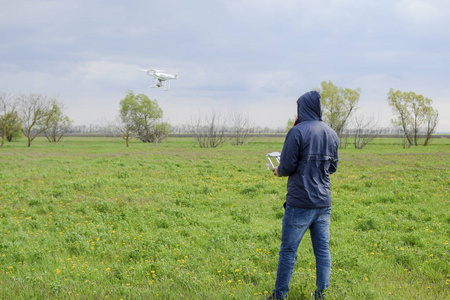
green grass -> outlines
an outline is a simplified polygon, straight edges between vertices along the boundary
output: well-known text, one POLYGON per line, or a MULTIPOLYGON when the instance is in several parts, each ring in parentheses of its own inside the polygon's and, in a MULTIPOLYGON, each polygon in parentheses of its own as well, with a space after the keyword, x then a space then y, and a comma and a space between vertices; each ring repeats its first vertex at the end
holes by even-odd
MULTIPOLYGON (((128 149, 120 139, 91 138, 67 138, 55 145, 38 138, 29 149, 23 141, 8 143, 0 151, 0 299, 260 299, 272 291, 276 276, 286 180, 274 177, 265 167, 265 153, 282 149, 283 139, 275 137, 254 138, 247 145, 236 147, 227 144, 215 149, 200 149, 191 138, 170 138, 159 146, 133 142, 128 149)), ((449 259, 450 221, 449 207, 450 139, 437 139, 429 146, 403 149, 397 139, 379 139, 363 150, 345 149, 340 151, 339 170, 332 178, 333 204, 331 232, 332 272, 329 299, 448 299, 450 295, 450 263, 449 259)), ((290 292, 290 299, 306 299, 315 286, 315 264, 309 237, 305 236, 300 246, 290 292)))

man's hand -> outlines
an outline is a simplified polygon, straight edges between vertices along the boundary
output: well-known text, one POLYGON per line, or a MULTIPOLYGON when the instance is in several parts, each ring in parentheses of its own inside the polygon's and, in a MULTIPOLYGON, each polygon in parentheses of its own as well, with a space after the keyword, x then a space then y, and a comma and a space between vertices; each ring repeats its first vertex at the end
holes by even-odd
POLYGON ((282 176, 278 173, 278 166, 272 169, 272 170, 275 176, 280 177, 282 176))

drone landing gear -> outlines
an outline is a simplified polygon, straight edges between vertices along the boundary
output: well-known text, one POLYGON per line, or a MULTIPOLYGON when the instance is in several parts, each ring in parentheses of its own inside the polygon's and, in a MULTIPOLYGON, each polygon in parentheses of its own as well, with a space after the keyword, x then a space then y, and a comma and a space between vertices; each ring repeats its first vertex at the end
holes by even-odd
POLYGON ((168 91, 170 88, 170 81, 165 81, 164 84, 164 91, 168 91))

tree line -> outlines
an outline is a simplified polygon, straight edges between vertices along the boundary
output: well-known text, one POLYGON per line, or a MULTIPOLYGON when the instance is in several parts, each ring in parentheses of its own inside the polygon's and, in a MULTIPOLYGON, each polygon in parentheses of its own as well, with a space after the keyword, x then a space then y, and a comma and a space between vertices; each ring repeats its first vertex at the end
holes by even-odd
MULTIPOLYGON (((322 117, 323 121, 336 131, 340 141, 340 148, 344 148, 348 145, 350 137, 353 137, 353 144, 355 148, 360 149, 364 148, 367 144, 383 132, 383 129, 378 126, 378 122, 374 116, 366 116, 356 114, 361 92, 360 88, 352 89, 339 87, 335 85, 330 81, 323 81, 320 88, 316 88, 321 93, 322 117)), ((427 145, 436 129, 439 118, 439 114, 437 110, 432 107, 432 100, 419 94, 412 92, 404 92, 391 88, 387 94, 387 101, 392 110, 394 118, 390 120, 395 129, 403 135, 403 147, 407 148, 412 146, 427 145)), ((293 119, 289 121, 293 124, 293 119)))
POLYGON ((21 136, 26 136, 29 148, 34 140, 39 134, 44 134, 49 142, 58 142, 70 126, 72 122, 64 112, 64 105, 55 97, 51 97, 46 95, 30 93, 28 94, 19 94, 15 95, 8 93, 0 93, 0 121, 1 147, 3 147, 6 141, 10 141, 21 136))
MULTIPOLYGON (((216 147, 229 140, 233 145, 244 145, 252 133, 273 132, 281 131, 267 128, 255 127, 246 113, 230 111, 227 117, 213 111, 208 114, 200 114, 191 116, 189 123, 181 126, 172 126, 163 120, 163 112, 156 101, 143 94, 136 94, 132 91, 127 91, 126 95, 120 102, 118 114, 115 119, 107 122, 106 126, 101 126, 101 130, 123 139, 128 147, 131 139, 137 139, 145 143, 160 143, 168 136, 169 132, 187 133, 195 137, 197 144, 202 148, 216 147)), ((0 131, 2 148, 5 143, 21 136, 25 136, 30 147, 34 139, 41 134, 45 135, 49 142, 59 142, 66 132, 96 130, 85 126, 72 126, 73 121, 65 114, 63 104, 55 97, 39 94, 18 94, 0 93, 0 131)), ((340 142, 340 148, 345 148, 351 143, 358 149, 362 149, 375 138, 387 130, 378 126, 378 122, 374 116, 365 116, 357 113, 361 90, 339 87, 328 81, 323 81, 317 90, 321 93, 322 120, 337 132, 340 142)), ((401 133, 404 147, 428 145, 438 123, 439 113, 432 105, 432 100, 419 94, 390 89, 387 95, 387 101, 392 110, 394 117, 391 122, 395 130, 401 133)), ((292 127, 294 119, 289 119, 287 129, 292 127)))
MULTIPOLYGON (((120 100, 120 107, 118 115, 114 120, 109 122, 108 131, 124 139, 127 147, 129 146, 129 141, 134 138, 146 143, 157 143, 161 142, 166 138, 170 131, 170 124, 163 121, 163 113, 157 102, 150 99, 144 94, 136 94, 132 91, 128 91, 124 99, 120 100)), ((249 135, 254 129, 250 122, 248 115, 240 113, 231 113, 228 119, 232 122, 231 126, 227 125, 221 115, 212 111, 211 114, 192 116, 189 125, 178 127, 177 130, 183 129, 185 132, 194 136, 197 143, 201 148, 217 147, 225 142, 227 133, 227 138, 235 145, 241 145, 245 143, 249 135), (232 138, 228 137, 232 132, 232 138)))

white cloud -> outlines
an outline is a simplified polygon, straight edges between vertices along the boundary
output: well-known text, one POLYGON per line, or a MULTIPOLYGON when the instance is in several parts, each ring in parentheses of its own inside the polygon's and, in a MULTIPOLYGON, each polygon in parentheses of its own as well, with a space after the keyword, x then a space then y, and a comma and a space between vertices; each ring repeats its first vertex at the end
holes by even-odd
POLYGON ((443 0, 403 0, 398 3, 397 9, 397 13, 403 18, 407 21, 412 22, 413 25, 425 26, 430 25, 443 25, 443 23, 448 23, 448 14, 450 10, 450 5, 449 1, 443 0))
MULTIPOLYGON (((310 1, 289 0, 282 3, 278 1, 150 1, 125 3, 113 1, 2 1, 0 13, 0 37, 5 42, 0 45, 0 91, 30 91, 57 95, 71 107, 75 118, 82 120, 94 120, 102 113, 115 111, 128 88, 162 102, 166 117, 179 123, 188 112, 211 108, 220 109, 247 107, 250 115, 264 124, 269 122, 275 126, 284 126, 287 118, 292 118, 291 105, 302 93, 319 86, 322 80, 331 80, 336 85, 353 88, 362 87, 361 106, 375 109, 382 106, 386 115, 385 95, 390 87, 402 90, 413 90, 431 98, 441 107, 447 108, 443 103, 448 98, 447 87, 450 80, 447 67, 450 63, 449 12, 447 1, 387 1, 360 1, 356 0, 310 1), (169 92, 148 88, 152 79, 136 69, 154 67, 180 74, 169 92)), ((449 109, 441 112, 442 130, 450 122, 449 109)))
POLYGON ((118 63, 107 61, 86 61, 76 66, 76 71, 81 78, 87 83, 95 85, 102 84, 107 86, 120 84, 125 85, 137 80, 140 77, 144 77, 145 73, 138 73, 138 66, 134 64, 130 64, 118 63))

